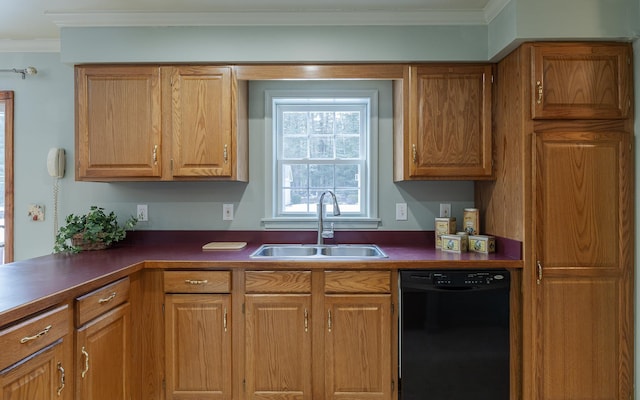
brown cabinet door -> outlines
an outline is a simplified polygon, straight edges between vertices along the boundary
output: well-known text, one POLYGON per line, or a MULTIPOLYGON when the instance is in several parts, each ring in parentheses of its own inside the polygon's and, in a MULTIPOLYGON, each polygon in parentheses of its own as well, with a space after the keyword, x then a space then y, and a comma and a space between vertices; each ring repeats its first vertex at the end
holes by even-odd
POLYGON ((629 44, 541 44, 532 46, 532 57, 533 63, 531 89, 532 97, 531 102, 532 118, 537 119, 625 119, 631 114, 631 53, 629 44))
POLYGON ((0 371, 0 400, 57 400, 72 399, 72 377, 65 375, 71 371, 70 365, 65 364, 63 339, 60 339, 53 344, 48 346, 21 362, 0 371))
POLYGON ((128 399, 130 395, 129 370, 130 344, 130 306, 128 302, 104 314, 89 322, 77 331, 76 350, 76 400, 95 400, 128 399))
POLYGON ((232 139, 232 120, 231 67, 191 66, 171 67, 171 123, 173 146, 173 161, 172 176, 177 177, 231 177, 235 142, 232 139))
POLYGON ((391 296, 388 294, 372 295, 325 295, 326 314, 325 335, 325 383, 326 399, 391 399, 392 374, 391 369, 391 296))
POLYGON ((405 149, 405 156, 408 162, 411 179, 431 178, 452 179, 487 178, 492 176, 491 135, 491 87, 492 67, 488 65, 457 65, 455 66, 411 66, 410 71, 410 98, 409 102, 410 116, 410 137, 405 149))
POLYGON ((311 294, 253 294, 245 296, 246 304, 246 385, 247 399, 294 399, 303 400, 312 398, 311 383, 312 372, 311 357, 311 294))
POLYGON ((76 67, 76 180, 87 180, 141 178, 159 178, 161 174, 161 101, 160 68, 152 66, 99 66, 76 67))
POLYGON ((165 332, 166 400, 201 399, 230 400, 232 383, 231 329, 230 306, 230 294, 166 294, 165 299, 165 332))
POLYGON ((632 377, 628 372, 632 362, 632 289, 631 274, 633 263, 629 237, 632 233, 633 210, 631 190, 632 151, 628 134, 620 132, 601 133, 600 132, 540 133, 536 135, 535 167, 536 171, 534 215, 535 219, 536 283, 534 309, 534 347, 541 350, 535 354, 535 399, 618 399, 631 397, 632 377))

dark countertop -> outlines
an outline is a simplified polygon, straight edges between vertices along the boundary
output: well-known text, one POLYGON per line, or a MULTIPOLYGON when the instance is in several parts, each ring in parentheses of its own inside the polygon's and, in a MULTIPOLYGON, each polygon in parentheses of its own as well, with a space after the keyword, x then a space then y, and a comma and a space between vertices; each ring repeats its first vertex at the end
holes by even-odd
MULTIPOLYGON (((496 238, 497 253, 483 254, 470 252, 458 254, 445 252, 435 249, 433 232, 402 231, 335 232, 339 243, 377 244, 389 257, 385 259, 361 261, 330 260, 287 260, 267 261, 251 259, 249 255, 263 243, 315 243, 316 233, 311 231, 298 232, 248 231, 138 231, 130 233, 126 240, 110 249, 84 252, 74 255, 54 254, 16 262, 0 266, 0 327, 39 311, 76 297, 110 282, 138 271, 143 268, 204 268, 217 269, 240 268, 265 269, 364 268, 370 269, 385 268, 403 269, 416 268, 522 268, 520 242, 496 238), (244 249, 203 251, 202 246, 211 241, 243 241, 248 243, 244 249)), ((328 239, 327 244, 336 243, 328 239)))

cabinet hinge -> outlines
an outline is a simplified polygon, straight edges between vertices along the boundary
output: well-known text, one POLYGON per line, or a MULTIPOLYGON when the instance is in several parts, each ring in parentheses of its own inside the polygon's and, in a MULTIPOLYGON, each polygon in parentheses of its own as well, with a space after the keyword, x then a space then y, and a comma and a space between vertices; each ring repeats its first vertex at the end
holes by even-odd
POLYGON ((394 315, 395 313, 395 304, 393 303, 391 303, 391 315, 394 315))
POLYGON ((164 316, 165 313, 165 305, 163 302, 162 307, 162 312, 164 316))
POLYGON ((172 174, 173 172, 173 167, 174 161, 172 158, 170 161, 170 170, 172 174))
POLYGON ((393 393, 395 389, 395 382, 393 379, 391 382, 391 393, 393 393))
POLYGON ((243 387, 243 391, 247 392, 246 391, 246 380, 244 377, 242 383, 243 387))
POLYGON ((242 313, 245 314, 245 303, 242 303, 242 313))
POLYGON ((166 391, 166 381, 164 378, 162 381, 162 390, 165 391, 166 391))

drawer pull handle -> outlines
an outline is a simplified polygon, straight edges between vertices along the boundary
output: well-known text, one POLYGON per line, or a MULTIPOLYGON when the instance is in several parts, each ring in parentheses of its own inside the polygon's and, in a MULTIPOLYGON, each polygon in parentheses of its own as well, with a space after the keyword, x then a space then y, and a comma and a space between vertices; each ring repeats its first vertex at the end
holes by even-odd
POLYGON ((62 366, 61 362, 58 362, 57 364, 57 368, 60 373, 60 385, 58 389, 57 390, 57 396, 60 396, 63 389, 64 389, 65 385, 65 371, 63 367, 62 366))
POLYGON ((413 163, 417 163, 417 148, 415 144, 413 144, 412 147, 412 159, 413 163))
POLYGON ((188 279, 184 281, 186 284, 195 285, 203 285, 208 283, 208 280, 190 280, 188 279))
POLYGON ((43 329, 43 330, 32 336, 28 336, 21 339, 19 343, 23 344, 33 340, 37 339, 45 335, 49 332, 52 327, 52 325, 48 325, 48 326, 43 329))
POLYGON ((112 292, 111 295, 105 298, 102 298, 98 300, 98 303, 101 304, 110 302, 112 300, 116 297, 116 292, 112 292))
POLYGON ((84 346, 83 346, 81 350, 81 352, 85 359, 83 372, 82 370, 81 375, 81 377, 84 379, 89 370, 89 355, 84 346))
POLYGON ((328 310, 328 332, 332 332, 332 319, 331 310, 328 310))
POLYGON ((227 308, 225 308, 224 311, 223 320, 223 324, 224 332, 226 333, 228 329, 227 326, 227 308))

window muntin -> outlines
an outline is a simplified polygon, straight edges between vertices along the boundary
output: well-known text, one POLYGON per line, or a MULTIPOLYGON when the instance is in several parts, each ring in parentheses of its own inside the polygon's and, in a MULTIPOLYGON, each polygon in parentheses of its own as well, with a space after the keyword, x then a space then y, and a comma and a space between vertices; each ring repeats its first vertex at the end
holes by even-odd
MULTIPOLYGON (((342 217, 369 217, 369 178, 370 158, 368 154, 370 146, 370 101, 368 97, 363 98, 327 97, 318 98, 273 98, 276 164, 274 181, 277 188, 275 217, 295 217, 316 216, 318 198, 323 191, 332 190, 336 195, 341 209, 342 217)), ((327 209, 331 212, 331 205, 327 203, 327 209)))

